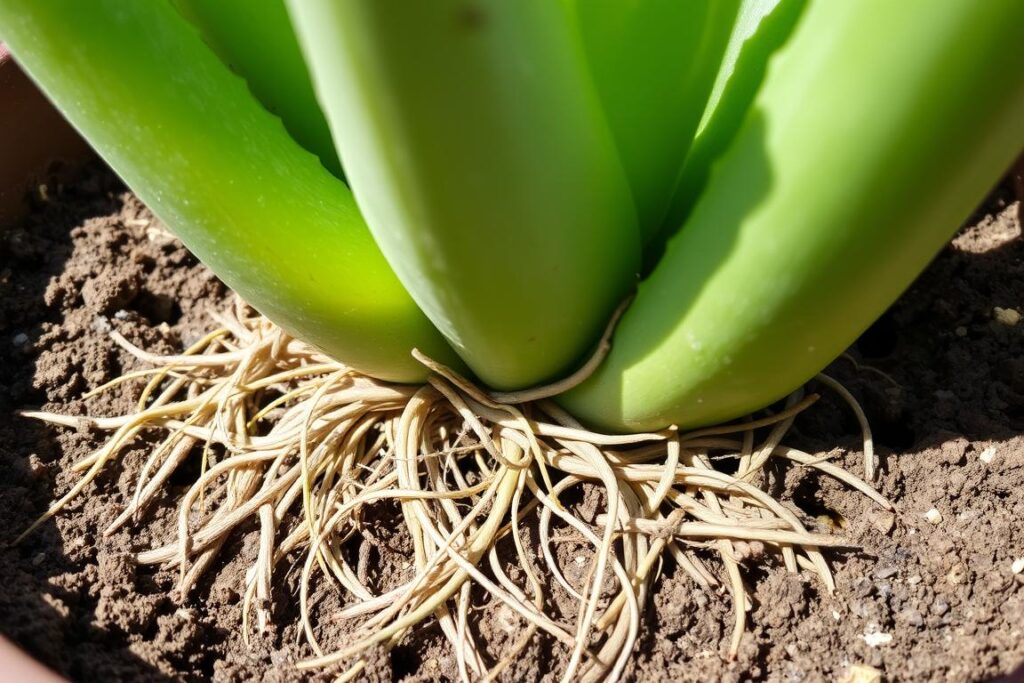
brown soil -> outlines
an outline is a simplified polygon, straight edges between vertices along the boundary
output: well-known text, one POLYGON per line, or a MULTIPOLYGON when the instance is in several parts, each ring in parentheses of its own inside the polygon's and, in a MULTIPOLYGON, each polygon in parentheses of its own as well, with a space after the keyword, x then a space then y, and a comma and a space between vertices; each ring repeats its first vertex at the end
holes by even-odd
MULTIPOLYGON (((890 680, 982 681, 1009 671, 1024 659, 1024 574, 1010 568, 1024 553, 1024 324, 1010 324, 1024 302, 1024 247, 1011 181, 1007 179, 907 295, 853 346, 850 360, 838 360, 830 370, 861 400, 872 420, 881 454, 881 491, 898 503, 898 513, 888 515, 848 489, 800 468, 775 471, 776 494, 802 509, 814 527, 838 527, 861 548, 830 555, 839 589, 829 596, 809 577, 787 574, 779 563, 753 564, 748 579, 755 608, 738 660, 724 660, 731 620, 729 597, 702 592, 670 564, 656 589, 629 675, 634 680, 840 680, 854 664, 876 666, 890 680), (934 525, 924 516, 934 508, 942 518, 934 525)), ((112 414, 131 407, 137 388, 80 402, 82 392, 137 365, 105 336, 112 326, 144 348, 175 351, 207 327, 206 311, 222 306, 228 291, 161 228, 142 205, 104 170, 96 168, 80 183, 52 195, 19 227, 0 237, 0 535, 10 541, 76 480, 66 467, 98 445, 100 435, 50 428, 19 417, 18 408, 42 406, 59 412, 112 414)), ((145 451, 141 445, 104 473, 89 493, 19 546, 0 545, 0 631, 56 670, 75 680, 295 680, 292 663, 310 653, 297 636, 294 572, 278 578, 273 633, 246 647, 241 640, 239 601, 245 567, 255 553, 254 535, 240 534, 223 549, 217 570, 183 601, 173 594, 176 573, 134 566, 130 554, 167 536, 172 497, 186 487, 198 466, 176 475, 164 501, 138 528, 103 537, 102 530, 121 510, 145 451)), ((400 647, 374 658, 369 677, 376 680, 431 680, 451 677, 456 669, 436 626, 428 622, 400 647)), ((816 453, 836 449, 848 467, 858 469, 859 429, 846 407, 827 396, 798 420, 794 444, 816 453)), ((554 680, 565 653, 542 639, 525 651, 509 680, 554 680)), ((406 552, 401 534, 394 533, 358 565, 382 586, 406 552)), ((509 637, 498 612, 491 610, 475 626, 495 646, 509 637)), ((344 640, 346 632, 322 618, 325 645, 344 640)), ((345 599, 323 588, 322 616, 345 599)), ((383 521, 395 510, 380 509, 383 521)))

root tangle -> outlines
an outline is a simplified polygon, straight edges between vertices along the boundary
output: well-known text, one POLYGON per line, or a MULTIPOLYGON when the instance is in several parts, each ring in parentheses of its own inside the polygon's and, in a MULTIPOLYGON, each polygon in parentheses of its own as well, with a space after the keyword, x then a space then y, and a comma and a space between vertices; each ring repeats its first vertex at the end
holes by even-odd
MULTIPOLYGON (((101 448, 74 465, 84 475, 34 526, 57 513, 143 432, 163 434, 138 477, 133 498, 105 533, 141 519, 176 469, 190 458, 202 457, 202 474, 177 503, 177 537, 170 543, 138 553, 138 563, 178 567, 180 596, 186 596, 215 561, 229 534, 246 523, 259 529, 258 557, 247 572, 242 614, 244 638, 271 627, 271 588, 286 559, 301 557, 300 608, 302 627, 313 654, 300 668, 337 666, 343 680, 359 674, 372 647, 393 647, 421 622, 433 616, 452 647, 461 678, 492 680, 507 668, 541 630, 571 652, 562 680, 600 681, 621 676, 639 631, 641 611, 669 556, 700 588, 730 592, 736 617, 728 652, 737 653, 750 603, 743 580, 742 565, 776 554, 790 571, 811 571, 830 592, 835 584, 821 549, 844 544, 842 538, 810 532, 793 512, 763 490, 765 465, 775 459, 815 468, 891 507, 867 482, 827 461, 781 444, 796 415, 817 398, 794 393, 780 412, 762 419, 686 433, 676 431, 620 436, 591 433, 546 398, 508 404, 508 396, 491 396, 424 357, 433 374, 423 387, 392 385, 360 375, 288 335, 239 303, 231 314, 217 317, 221 326, 180 355, 161 357, 145 353, 114 333, 114 341, 153 368, 128 374, 94 391, 110 390, 128 379, 149 378, 135 413, 117 417, 75 417, 30 411, 27 415, 68 427, 85 424, 112 434, 101 448), (372 508, 396 502, 412 549, 407 571, 385 588, 375 587, 360 562, 352 567, 352 542, 373 543, 372 508), (348 605, 330 617, 357 623, 356 634, 344 648, 324 649, 313 614, 314 586, 323 580, 342 588, 348 605), (498 654, 489 652, 470 624, 471 612, 499 609, 519 624, 498 654), (574 580, 558 562, 557 544, 567 542, 591 547, 583 580, 574 580), (575 488, 600 490, 604 510, 589 521, 563 502, 575 488), (555 590, 568 594, 578 611, 570 623, 550 607, 555 590), (732 474, 714 467, 726 457, 738 464, 732 474), (528 544, 532 528, 539 542, 528 544)), ((866 473, 873 473, 869 430, 864 420, 866 473)), ((842 387, 826 378, 825 383, 853 402, 842 387)))

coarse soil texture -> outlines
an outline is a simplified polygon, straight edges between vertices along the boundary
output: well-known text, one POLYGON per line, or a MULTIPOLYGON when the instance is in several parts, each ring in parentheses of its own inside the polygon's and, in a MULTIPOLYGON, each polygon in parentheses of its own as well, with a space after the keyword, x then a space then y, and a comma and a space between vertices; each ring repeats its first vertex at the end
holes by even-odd
MULTIPOLYGON (((655 587, 627 677, 639 681, 838 681, 858 667, 874 667, 889 681, 987 681, 1010 671, 1024 660, 1024 285, 1024 250, 1014 178, 1006 178, 908 293, 827 370, 861 401, 874 429, 880 460, 879 490, 898 505, 893 515, 837 482, 797 466, 772 471, 772 493, 803 516, 812 530, 841 533, 859 547, 828 554, 838 587, 831 596, 809 576, 790 574, 775 559, 749 563, 750 625, 736 661, 725 658, 732 618, 729 596, 702 590, 667 560, 663 577, 655 587)), ((140 523, 104 537, 103 530, 125 506, 145 457, 145 442, 131 449, 66 510, 18 546, 11 541, 78 479, 68 466, 98 447, 102 435, 47 426, 18 416, 19 409, 38 408, 72 414, 119 414, 131 409, 141 387, 134 383, 83 402, 84 392, 139 365, 109 340, 111 328, 146 350, 174 353, 212 327, 208 313, 228 306, 230 293, 108 171, 96 166, 80 182, 39 195, 31 217, 0 236, 0 616, 0 632, 71 680, 157 681, 161 680, 296 681, 295 662, 311 654, 297 631, 297 571, 278 573, 272 607, 274 629, 246 646, 241 638, 240 603, 245 571, 257 551, 256 528, 230 538, 217 565, 188 597, 174 594, 177 572, 135 566, 132 555, 174 536, 174 500, 199 473, 199 459, 174 475, 171 485, 140 523)), ((799 417, 789 443, 860 471, 860 428, 844 403, 822 388, 823 399, 799 417)), ((456 666, 434 621, 428 621, 391 652, 377 654, 367 671, 369 681, 454 679, 456 666)), ((379 507, 377 545, 360 554, 360 571, 384 586, 411 550, 395 523, 399 508, 379 507)), ((555 681, 567 654, 556 644, 539 637, 505 678, 518 681, 555 681)), ((318 622, 326 645, 344 642, 347 626, 330 622, 329 613, 348 599, 322 585, 318 622)), ((493 610, 474 626, 489 641, 508 639, 507 626, 493 610)), ((600 497, 583 495, 576 502, 584 517, 599 515, 600 497)), ((572 544, 560 549, 571 580, 572 544)))

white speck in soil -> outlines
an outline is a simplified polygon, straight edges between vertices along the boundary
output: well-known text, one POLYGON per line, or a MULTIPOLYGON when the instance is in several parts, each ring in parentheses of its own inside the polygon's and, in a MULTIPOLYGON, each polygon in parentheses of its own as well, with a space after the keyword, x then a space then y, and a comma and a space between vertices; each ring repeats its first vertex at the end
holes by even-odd
POLYGON ((869 626, 869 630, 860 636, 868 646, 873 648, 891 643, 893 639, 892 634, 874 631, 869 626))
POLYGON ((110 332, 112 328, 109 319, 104 316, 95 316, 91 325, 92 330, 101 334, 106 334, 110 332))
POLYGON ((1022 316, 1016 309, 1011 308, 993 307, 993 317, 1000 324, 1012 327, 1017 325, 1020 321, 1022 316))

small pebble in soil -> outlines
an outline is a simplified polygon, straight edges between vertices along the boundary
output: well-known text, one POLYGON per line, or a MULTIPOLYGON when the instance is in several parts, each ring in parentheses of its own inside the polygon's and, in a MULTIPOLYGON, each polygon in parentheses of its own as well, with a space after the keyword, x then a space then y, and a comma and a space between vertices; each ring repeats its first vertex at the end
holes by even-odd
POLYGON ((892 634, 871 630, 870 625, 868 630, 860 636, 868 646, 873 648, 888 644, 892 642, 893 638, 892 634))
POLYGON ((925 519, 930 523, 934 525, 939 525, 942 521, 942 515, 937 509, 933 507, 927 511, 924 515, 925 519))
POLYGON ((921 628, 924 624, 924 619, 921 613, 916 610, 908 610, 902 613, 902 616, 905 622, 910 626, 916 628, 921 628))
POLYGON ((1001 324, 1009 326, 1016 326, 1021 320, 1021 313, 1012 308, 1003 308, 998 306, 993 308, 993 316, 995 320, 1001 324))
POLYGON ((1016 575, 1021 574, 1024 570, 1024 558, 1017 558, 1011 565, 1011 572, 1016 575))
POLYGON ((930 609, 931 613, 937 616, 943 616, 949 609, 949 603, 944 597, 937 597, 933 602, 930 609))
POLYGON ((872 519, 872 523, 875 528, 883 534, 887 534, 891 532, 895 523, 895 516, 889 512, 880 512, 873 515, 872 519))
POLYGON ((886 579, 891 577, 898 573, 898 568, 894 566, 886 566, 875 569, 874 574, 877 579, 886 579))
POLYGON ((994 446, 989 446, 982 450, 979 456, 979 460, 985 464, 990 464, 993 460, 996 454, 996 450, 994 446))
POLYGON ((24 346, 28 341, 28 335, 24 333, 18 333, 12 338, 12 342, 14 346, 19 347, 24 346))

